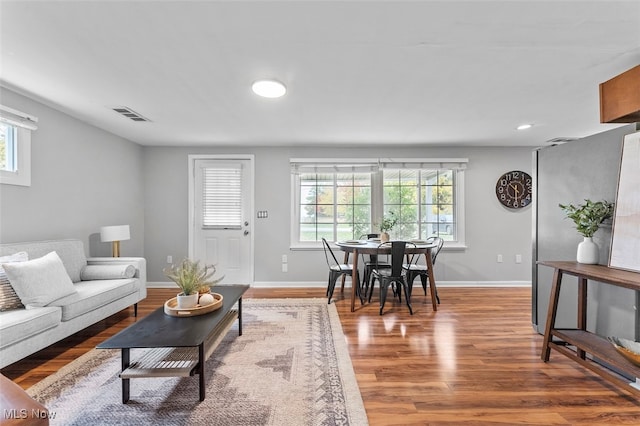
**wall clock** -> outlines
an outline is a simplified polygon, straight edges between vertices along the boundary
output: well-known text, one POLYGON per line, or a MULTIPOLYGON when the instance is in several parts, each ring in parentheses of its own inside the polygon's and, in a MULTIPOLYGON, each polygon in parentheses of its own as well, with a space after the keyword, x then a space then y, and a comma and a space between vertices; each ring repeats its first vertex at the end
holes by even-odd
POLYGON ((531 203, 532 199, 532 179, 530 175, 521 171, 510 171, 503 174, 498 180, 496 184, 496 195, 499 202, 505 206, 512 209, 517 209, 525 207, 531 203))

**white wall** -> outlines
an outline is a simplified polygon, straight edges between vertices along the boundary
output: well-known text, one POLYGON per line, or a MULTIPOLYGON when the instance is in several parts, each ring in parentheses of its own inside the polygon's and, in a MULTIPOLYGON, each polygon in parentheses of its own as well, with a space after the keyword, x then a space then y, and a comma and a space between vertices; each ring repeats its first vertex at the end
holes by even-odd
POLYGON ((84 242, 87 255, 110 255, 110 244, 99 242, 98 229, 104 225, 127 224, 131 226, 131 240, 121 243, 122 256, 142 255, 144 238, 142 192, 142 148, 136 144, 82 122, 63 113, 7 89, 0 87, 0 103, 38 117, 38 129, 32 133, 32 185, 28 187, 0 184, 0 239, 2 243, 62 238, 77 238, 84 242))
POLYGON ((289 159, 294 157, 465 157, 470 159, 465 175, 466 211, 466 237, 468 248, 462 251, 443 251, 438 258, 436 277, 442 284, 480 284, 531 283, 531 246, 532 224, 530 207, 515 211, 504 208, 495 198, 495 183, 501 174, 510 170, 521 170, 531 173, 532 148, 416 148, 412 147, 358 148, 293 148, 289 147, 221 148, 181 148, 145 147, 143 155, 145 187, 145 255, 147 259, 149 282, 166 282, 162 273, 167 255, 172 255, 175 261, 188 255, 188 194, 187 157, 191 154, 255 154, 255 210, 268 210, 268 219, 254 219, 255 255, 255 281, 257 285, 297 285, 324 283, 328 276, 322 251, 289 251, 291 205, 289 159), (288 273, 281 272, 281 256, 288 254, 288 273), (515 264, 515 254, 522 254, 522 263, 515 264), (496 263, 497 254, 503 254, 504 263, 496 263))

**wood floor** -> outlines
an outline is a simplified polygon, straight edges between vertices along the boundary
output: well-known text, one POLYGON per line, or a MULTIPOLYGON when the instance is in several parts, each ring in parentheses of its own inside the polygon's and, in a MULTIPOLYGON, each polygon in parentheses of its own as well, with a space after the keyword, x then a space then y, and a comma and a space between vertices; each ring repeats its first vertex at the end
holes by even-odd
MULTIPOLYGON (((501 424, 579 425, 619 424, 640 425, 640 401, 630 394, 618 389, 554 351, 548 364, 540 360, 542 337, 532 329, 530 288, 493 289, 439 288, 442 303, 436 313, 432 312, 430 300, 423 296, 419 285, 414 291, 413 303, 414 315, 410 316, 406 307, 388 298, 384 316, 378 316, 377 295, 371 305, 359 306, 353 314, 349 308, 349 289, 342 295, 336 290, 336 304, 369 420, 371 425, 501 424)), ((26 389, 93 348, 100 342, 135 321, 130 308, 1 371, 4 374, 26 389)), ((324 289, 251 289, 245 297, 261 298, 276 297, 324 297, 324 289)), ((175 290, 150 289, 148 298, 140 304, 139 315, 144 316, 175 294, 175 290)))

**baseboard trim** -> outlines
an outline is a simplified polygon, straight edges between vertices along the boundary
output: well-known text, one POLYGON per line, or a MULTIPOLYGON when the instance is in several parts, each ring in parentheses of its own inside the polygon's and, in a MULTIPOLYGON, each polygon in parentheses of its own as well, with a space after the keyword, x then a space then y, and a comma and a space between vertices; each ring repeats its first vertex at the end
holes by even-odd
MULTIPOLYGON (((479 288, 486 287, 498 288, 517 287, 531 287, 531 281, 438 281, 436 285, 440 288, 451 287, 475 287, 479 288)), ((270 281, 257 281, 250 285, 254 288, 326 288, 328 282, 322 281, 321 282, 315 281, 276 282, 270 281)), ((172 282, 147 282, 147 288, 169 288, 178 290, 178 287, 172 282)), ((347 280, 345 287, 351 287, 351 283, 347 280)), ((337 286, 341 285, 338 282, 337 286)))

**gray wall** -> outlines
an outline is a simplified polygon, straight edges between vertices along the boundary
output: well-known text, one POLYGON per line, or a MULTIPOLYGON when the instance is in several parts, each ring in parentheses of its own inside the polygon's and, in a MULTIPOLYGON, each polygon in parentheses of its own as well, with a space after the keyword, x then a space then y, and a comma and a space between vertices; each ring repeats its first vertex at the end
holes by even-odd
POLYGON ((253 148, 184 148, 144 147, 145 256, 148 262, 149 282, 166 282, 162 272, 168 255, 173 255, 174 261, 188 255, 188 154, 255 154, 255 209, 269 211, 268 219, 254 219, 255 257, 255 280, 258 285, 285 284, 324 283, 327 277, 326 266, 322 251, 289 251, 291 205, 289 159, 293 157, 469 157, 469 165, 465 174, 466 212, 466 238, 468 249, 461 251, 443 251, 438 258, 435 277, 442 282, 472 284, 531 283, 531 207, 516 211, 506 209, 497 202, 495 195, 495 182, 501 174, 510 170, 531 171, 532 148, 330 148, 257 147, 253 148), (289 272, 281 273, 281 256, 287 253, 289 272), (515 254, 522 254, 522 264, 515 264, 515 254), (504 263, 496 263, 497 253, 504 256, 504 263))
POLYGON ((120 243, 123 256, 143 255, 144 230, 143 225, 142 148, 138 145, 75 119, 63 113, 7 89, 0 87, 0 103, 39 118, 38 129, 32 133, 32 185, 28 187, 0 184, 0 243, 61 238, 77 238, 84 242, 87 255, 99 256, 110 255, 110 243, 101 243, 97 234, 101 226, 108 225, 127 224, 131 226, 131 240, 120 243))
POLYGON ((32 137, 32 187, 0 185, 0 242, 11 242, 61 238, 78 238, 85 242, 88 255, 109 255, 109 244, 100 243, 96 234, 102 225, 131 224, 132 239, 122 243, 122 255, 144 255, 148 261, 148 274, 150 282, 167 282, 162 273, 167 254, 179 259, 188 255, 188 198, 187 155, 192 154, 255 154, 255 209, 269 211, 268 219, 254 219, 255 255, 255 281, 259 284, 288 284, 323 283, 326 279, 326 268, 321 251, 289 251, 290 215, 291 207, 289 161, 292 157, 466 157, 470 160, 466 175, 466 250, 441 252, 435 274, 442 283, 486 284, 495 283, 530 283, 531 241, 531 208, 515 211, 507 210, 497 202, 494 192, 496 179, 505 171, 517 169, 531 172, 531 148, 418 148, 396 147, 356 148, 291 148, 284 147, 226 148, 185 148, 143 147, 82 122, 43 104, 3 88, 0 93, 3 104, 39 117, 39 128, 32 137), (289 273, 281 272, 281 254, 289 255, 289 273), (522 254, 522 264, 515 264, 515 254, 522 254), (504 255, 504 263, 496 263, 496 254, 504 255))

